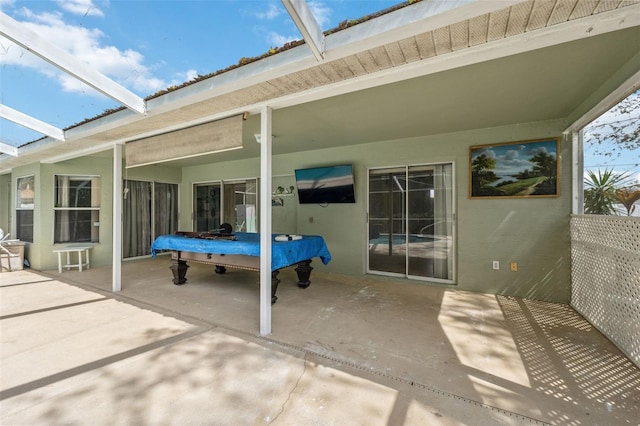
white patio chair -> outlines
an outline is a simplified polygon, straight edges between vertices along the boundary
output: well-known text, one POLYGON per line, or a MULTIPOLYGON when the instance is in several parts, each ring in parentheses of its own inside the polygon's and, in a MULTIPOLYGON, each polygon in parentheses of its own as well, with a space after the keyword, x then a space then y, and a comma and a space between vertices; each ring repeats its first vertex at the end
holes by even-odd
POLYGON ((19 257, 20 255, 16 253, 12 253, 10 250, 5 247, 7 239, 10 235, 9 233, 5 234, 0 228, 0 273, 5 269, 12 272, 11 259, 15 257, 19 257), (7 258, 7 266, 6 269, 3 265, 3 259, 7 258))

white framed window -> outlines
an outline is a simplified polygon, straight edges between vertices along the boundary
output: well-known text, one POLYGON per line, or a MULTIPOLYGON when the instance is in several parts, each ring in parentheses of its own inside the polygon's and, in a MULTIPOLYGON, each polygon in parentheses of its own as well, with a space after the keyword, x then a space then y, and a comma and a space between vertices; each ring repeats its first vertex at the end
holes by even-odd
POLYGON ((28 176, 17 178, 16 202, 16 238, 28 242, 33 242, 33 231, 35 199, 35 177, 32 175, 28 176))
POLYGON ((54 243, 81 242, 99 242, 100 194, 100 176, 55 175, 54 243))

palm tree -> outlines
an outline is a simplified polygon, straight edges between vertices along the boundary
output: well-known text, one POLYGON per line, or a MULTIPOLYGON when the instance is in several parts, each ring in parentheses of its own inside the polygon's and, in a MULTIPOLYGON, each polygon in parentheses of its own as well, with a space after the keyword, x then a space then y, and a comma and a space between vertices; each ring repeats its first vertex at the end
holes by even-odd
POLYGON ((586 188, 584 192, 584 210, 586 214, 611 215, 615 215, 616 211, 615 204, 619 201, 615 194, 616 185, 628 178, 629 174, 615 174, 613 170, 606 169, 603 171, 598 170, 597 174, 591 170, 587 171, 588 178, 584 182, 586 188))

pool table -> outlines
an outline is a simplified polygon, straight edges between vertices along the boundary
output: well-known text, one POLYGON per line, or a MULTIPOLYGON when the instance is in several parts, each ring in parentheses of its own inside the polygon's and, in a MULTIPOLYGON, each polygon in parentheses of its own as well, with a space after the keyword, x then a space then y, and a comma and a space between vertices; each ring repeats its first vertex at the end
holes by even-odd
MULTIPOLYGON (((224 274, 227 268, 232 268, 256 271, 260 271, 260 235, 256 233, 248 233, 238 232, 232 235, 221 238, 199 238, 191 233, 178 233, 181 235, 161 235, 152 244, 152 257, 162 251, 171 251, 171 269, 174 277, 173 284, 182 285, 187 281, 186 274, 188 267, 188 262, 195 262, 215 265, 215 273, 224 274)), ((280 269, 295 265, 298 278, 298 286, 305 289, 310 285, 311 259, 318 256, 325 265, 331 260, 331 256, 323 238, 319 236, 305 235, 298 239, 282 241, 282 236, 273 235, 272 240, 272 304, 277 300, 276 292, 279 282, 278 276, 280 269)))

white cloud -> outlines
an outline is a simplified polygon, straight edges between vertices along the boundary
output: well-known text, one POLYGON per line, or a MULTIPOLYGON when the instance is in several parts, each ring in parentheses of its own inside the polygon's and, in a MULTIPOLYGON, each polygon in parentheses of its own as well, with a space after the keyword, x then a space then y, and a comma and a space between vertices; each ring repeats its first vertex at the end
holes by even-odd
POLYGON ((92 0, 55 0, 62 9, 74 14, 78 15, 87 16, 94 16, 103 17, 104 13, 96 6, 93 4, 92 0))
POLYGON ((174 79, 171 81, 170 85, 173 86, 178 86, 186 82, 196 79, 199 75, 197 71, 193 69, 189 69, 188 71, 182 72, 176 74, 174 79))
MULTIPOLYGON (((144 63, 144 56, 140 53, 131 49, 121 50, 116 47, 103 44, 104 33, 97 28, 91 29, 81 26, 70 25, 65 22, 61 13, 49 13, 35 14, 28 9, 22 8, 19 13, 28 19, 21 22, 24 27, 34 32, 52 44, 58 47, 93 69, 108 76, 122 85, 146 95, 166 87, 166 82, 153 76, 150 69, 144 63)), ((57 71, 52 66, 44 65, 41 60, 8 40, 0 37, 0 42, 3 49, 0 60, 4 63, 32 68, 51 78, 56 78, 65 91, 87 93, 87 86, 83 83, 68 75, 57 71)))
MULTIPOLYGON (((333 10, 324 3, 320 1, 309 1, 308 5, 311 11, 321 28, 325 29, 330 23, 330 17, 333 10)), ((273 31, 268 33, 266 38, 269 45, 273 47, 280 47, 289 42, 299 40, 302 38, 296 30, 296 35, 284 35, 273 31)), ((254 13, 255 16, 261 19, 270 20, 275 18, 286 11, 285 10, 273 3, 269 3, 269 8, 267 12, 254 13)), ((295 27, 292 22, 292 27, 295 28, 295 27)))
POLYGON ((319 25, 322 29, 329 29, 325 27, 330 24, 330 18, 333 10, 324 3, 320 1, 309 1, 308 5, 312 13, 317 21, 319 25))
POLYGON ((276 3, 270 2, 266 11, 258 12, 254 12, 253 15, 262 20, 273 20, 284 12, 284 9, 278 6, 276 3))
POLYGON ((4 8, 13 6, 15 2, 15 0, 0 0, 0 8, 4 9, 4 8))
POLYGON ((284 45, 289 42, 295 41, 300 39, 300 37, 292 36, 286 36, 279 34, 275 32, 270 32, 267 37, 267 41, 270 46, 276 47, 280 47, 284 45))
MULTIPOLYGON (((308 5, 311 11, 321 28, 326 29, 325 27, 330 23, 330 17, 332 13, 332 9, 323 2, 321 1, 309 1, 308 5)), ((273 20, 281 15, 286 14, 286 10, 276 2, 269 2, 266 10, 254 12, 251 13, 260 20, 273 20)))
POLYGON ((189 81, 194 79, 198 77, 198 74, 196 70, 190 69, 184 73, 186 78, 182 81, 189 81))

